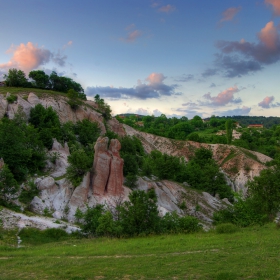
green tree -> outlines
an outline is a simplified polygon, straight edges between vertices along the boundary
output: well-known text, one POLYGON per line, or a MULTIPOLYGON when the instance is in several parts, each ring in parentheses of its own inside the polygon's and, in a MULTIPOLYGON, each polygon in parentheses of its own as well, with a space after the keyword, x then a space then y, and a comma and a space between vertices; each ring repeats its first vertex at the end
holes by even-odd
POLYGON ((26 87, 31 84, 29 84, 24 72, 21 70, 17 70, 19 69, 11 68, 13 69, 9 69, 8 74, 5 74, 4 77, 6 86, 11 87, 26 87))
POLYGON ((99 126, 97 122, 92 122, 86 119, 81 120, 83 121, 78 121, 75 126, 75 132, 78 137, 80 143, 85 146, 91 144, 92 144, 96 141, 99 136, 101 131, 99 126))
POLYGON ((201 117, 196 115, 196 117, 195 115, 191 121, 190 119, 190 123, 196 128, 202 128, 204 124, 203 125, 203 121, 201 117))
POLYGON ((81 227, 83 232, 89 234, 96 235, 96 231, 101 221, 99 220, 105 212, 104 205, 98 204, 96 206, 91 208, 89 207, 88 207, 83 216, 84 222, 81 227))
POLYGON ((14 121, 4 118, 0 124, 0 157, 2 157, 12 172, 16 180, 23 180, 28 174, 32 174, 42 169, 45 165, 46 155, 43 144, 39 137, 38 131, 31 126, 23 122, 18 122, 16 117, 14 121))
POLYGON ((224 175, 220 172, 219 167, 213 159, 212 156, 212 151, 204 148, 196 149, 195 155, 189 162, 187 166, 186 177, 186 181, 194 188, 206 191, 210 193, 210 194, 214 196, 218 193, 221 198, 227 197, 230 201, 234 198, 230 187, 226 183, 224 175))
POLYGON ((82 106, 82 103, 80 99, 79 98, 79 94, 74 89, 70 89, 68 92, 68 98, 69 98, 67 103, 68 103, 73 110, 76 110, 81 104, 82 106))
POLYGON ((280 164, 278 163, 277 165, 271 168, 262 170, 259 176, 254 178, 254 180, 247 183, 248 189, 248 194, 255 202, 256 207, 258 210, 272 218, 280 209, 280 164))
POLYGON ((66 176, 69 181, 76 187, 82 182, 83 177, 85 173, 91 170, 93 162, 93 156, 94 155, 90 156, 86 153, 84 149, 80 148, 81 149, 74 150, 68 158, 69 165, 67 168, 66 176))
POLYGON ((110 107, 109 104, 105 103, 104 99, 103 98, 102 100, 98 94, 94 97, 96 104, 97 104, 99 109, 102 113, 103 117, 107 120, 109 120, 111 117, 111 112, 112 112, 110 107))
POLYGON ((17 196, 15 196, 19 188, 17 181, 15 180, 13 175, 12 173, 6 164, 4 164, 0 169, 0 203, 6 205, 4 204, 8 203, 16 197, 17 196))
POLYGON ((116 227, 115 222, 114 222, 112 213, 110 211, 106 211, 103 215, 99 217, 98 221, 98 225, 96 229, 96 234, 100 236, 106 236, 108 237, 116 235, 116 227))
POLYGON ((154 190, 146 192, 138 190, 136 191, 132 191, 129 195, 129 201, 124 202, 121 206, 118 207, 119 215, 119 222, 123 230, 123 233, 130 236, 137 235, 141 233, 149 233, 153 232, 155 233, 159 231, 160 218, 159 215, 156 202, 157 202, 156 196, 154 190))
POLYGON ((49 77, 44 71, 40 70, 34 70, 29 73, 29 78, 33 79, 34 81, 33 83, 35 87, 43 89, 45 89, 49 88, 50 84, 49 83, 49 77))
POLYGON ((74 81, 70 78, 61 76, 58 76, 56 72, 54 70, 49 77, 50 87, 53 90, 62 92, 66 93, 71 89, 78 93, 78 98, 85 100, 86 100, 86 95, 84 94, 84 90, 80 84, 74 81))
POLYGON ((53 142, 53 138, 55 138, 59 140, 61 139, 60 122, 57 114, 53 109, 52 107, 44 108, 41 104, 37 104, 34 108, 31 108, 29 121, 36 129, 37 127, 40 137, 40 138, 44 144, 48 149, 51 149, 53 142))

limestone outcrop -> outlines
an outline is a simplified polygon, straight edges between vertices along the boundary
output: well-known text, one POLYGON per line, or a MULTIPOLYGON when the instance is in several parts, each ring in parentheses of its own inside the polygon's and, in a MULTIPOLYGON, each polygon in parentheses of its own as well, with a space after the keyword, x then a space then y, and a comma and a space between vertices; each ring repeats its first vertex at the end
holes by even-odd
POLYGON ((124 129, 122 124, 117 121, 117 119, 113 118, 111 119, 107 122, 107 123, 109 130, 110 130, 122 137, 126 135, 126 133, 124 129))
POLYGON ((45 107, 52 107, 57 113, 61 122, 65 122, 69 121, 76 122, 85 119, 92 121, 97 122, 101 130, 101 134, 106 134, 106 129, 103 122, 103 118, 102 114, 96 111, 96 104, 92 101, 84 101, 84 105, 79 107, 75 110, 71 109, 70 105, 66 102, 69 100, 65 97, 59 96, 54 96, 43 94, 39 97, 35 94, 31 92, 27 96, 24 94, 17 94, 17 100, 13 103, 9 104, 4 96, 0 94, 0 119, 6 114, 10 119, 13 119, 15 114, 18 112, 19 108, 22 108, 22 111, 26 114, 27 118, 29 117, 31 108, 35 107, 37 104, 41 104, 45 107))

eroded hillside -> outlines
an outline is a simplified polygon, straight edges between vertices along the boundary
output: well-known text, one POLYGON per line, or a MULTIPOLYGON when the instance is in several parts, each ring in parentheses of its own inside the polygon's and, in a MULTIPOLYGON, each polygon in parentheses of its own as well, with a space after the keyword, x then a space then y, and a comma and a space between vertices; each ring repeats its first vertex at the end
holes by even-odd
POLYGON ((266 168, 265 163, 272 160, 271 158, 257 152, 251 151, 231 145, 219 144, 208 144, 189 141, 183 141, 166 138, 143 132, 138 131, 123 123, 127 135, 134 136, 140 139, 146 152, 149 153, 153 150, 159 150, 160 152, 175 156, 182 157, 187 161, 193 156, 196 149, 203 147, 212 150, 213 154, 213 157, 223 171, 227 176, 232 187, 234 191, 244 191, 245 185, 247 181, 252 179, 260 174, 260 171, 266 168))

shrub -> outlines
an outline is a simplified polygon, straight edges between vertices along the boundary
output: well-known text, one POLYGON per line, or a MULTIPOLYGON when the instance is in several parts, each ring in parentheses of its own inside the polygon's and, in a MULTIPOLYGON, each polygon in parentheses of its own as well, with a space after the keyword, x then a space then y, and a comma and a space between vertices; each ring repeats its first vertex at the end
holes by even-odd
POLYGON ((197 218, 190 216, 184 216, 179 219, 179 223, 181 231, 185 233, 192 233, 200 231, 202 227, 200 223, 199 225, 199 220, 197 218))
POLYGON ((16 198, 16 194, 18 190, 18 185, 12 173, 6 164, 4 164, 4 165, 0 170, 0 203, 5 204, 5 205, 15 198, 16 198))
POLYGON ((96 231, 100 223, 99 217, 100 218, 104 213, 104 205, 98 204, 96 206, 91 208, 89 206, 83 216, 84 222, 82 226, 82 231, 87 234, 91 234, 96 235, 96 231))
POLYGON ((13 103, 17 100, 17 96, 15 95, 11 95, 6 98, 6 99, 8 102, 9 103, 13 103))
POLYGON ((80 148, 72 152, 70 156, 68 156, 68 161, 70 165, 67 167, 66 178, 72 183, 74 187, 77 187, 82 181, 84 175, 91 169, 93 162, 93 158, 86 153, 84 149, 80 148))
POLYGON ((219 211, 215 212, 213 216, 214 224, 218 225, 219 224, 227 223, 231 223, 241 227, 245 227, 258 224, 261 225, 266 221, 267 217, 266 215, 258 211, 256 207, 255 202, 252 198, 248 198, 245 200, 238 196, 236 197, 237 201, 233 205, 219 211))
POLYGON ((29 181, 27 187, 21 191, 19 198, 19 201, 25 204, 29 204, 32 200, 33 198, 39 194, 39 190, 37 189, 36 185, 33 181, 29 181))

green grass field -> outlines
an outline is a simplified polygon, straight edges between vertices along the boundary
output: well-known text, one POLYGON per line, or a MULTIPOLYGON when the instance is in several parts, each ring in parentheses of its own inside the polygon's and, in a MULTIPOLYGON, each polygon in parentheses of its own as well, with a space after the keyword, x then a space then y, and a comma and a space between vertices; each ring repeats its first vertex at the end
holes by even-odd
POLYGON ((0 246, 0 279, 68 279, 72 280, 93 279, 280 279, 280 229, 274 224, 269 224, 262 227, 247 228, 231 234, 218 234, 213 232, 184 235, 165 235, 133 238, 129 239, 111 239, 107 238, 89 239, 67 239, 66 241, 34 246, 23 242, 24 247, 20 248, 4 245, 3 240, 0 246))
POLYGON ((8 92, 12 94, 27 94, 27 95, 31 92, 32 92, 39 96, 46 94, 55 95, 61 95, 66 96, 66 94, 60 92, 49 90, 34 88, 30 88, 12 87, 0 87, 0 94, 2 94, 6 95, 7 91, 8 92))

